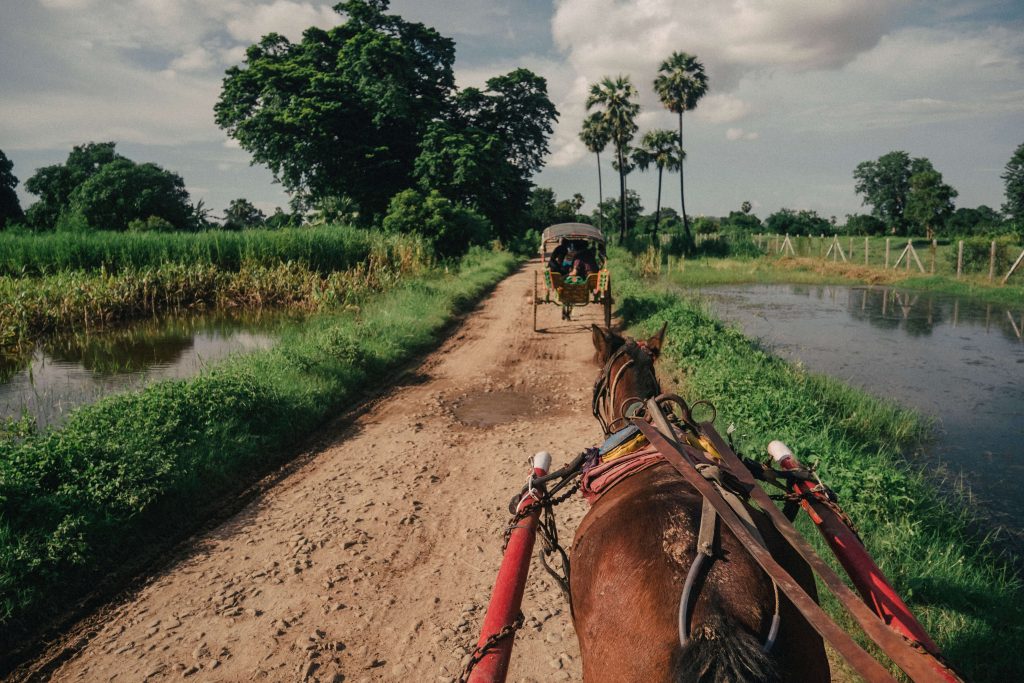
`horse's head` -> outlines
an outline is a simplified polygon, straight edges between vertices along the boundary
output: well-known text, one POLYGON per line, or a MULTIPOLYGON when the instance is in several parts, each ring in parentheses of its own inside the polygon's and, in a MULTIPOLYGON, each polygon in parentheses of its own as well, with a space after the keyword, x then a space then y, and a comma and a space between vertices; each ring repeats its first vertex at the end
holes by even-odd
POLYGON ((655 374, 654 363, 660 354, 666 330, 667 323, 659 332, 645 341, 638 341, 618 334, 609 329, 593 325, 592 330, 597 362, 603 366, 595 385, 592 404, 595 417, 599 420, 605 433, 609 434, 622 427, 637 405, 661 393, 660 386, 655 374))

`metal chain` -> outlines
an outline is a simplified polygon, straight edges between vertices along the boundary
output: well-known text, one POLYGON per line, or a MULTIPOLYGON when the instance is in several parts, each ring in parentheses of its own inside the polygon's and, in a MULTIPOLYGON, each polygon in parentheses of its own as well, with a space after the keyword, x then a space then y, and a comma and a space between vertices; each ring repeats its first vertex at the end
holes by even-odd
POLYGON ((525 619, 524 614, 520 611, 513 622, 505 626, 500 630, 492 635, 482 644, 477 647, 462 671, 458 680, 461 683, 467 683, 472 672, 476 665, 487 655, 489 650, 493 649, 499 642, 506 638, 513 636, 515 632, 523 627, 525 619))

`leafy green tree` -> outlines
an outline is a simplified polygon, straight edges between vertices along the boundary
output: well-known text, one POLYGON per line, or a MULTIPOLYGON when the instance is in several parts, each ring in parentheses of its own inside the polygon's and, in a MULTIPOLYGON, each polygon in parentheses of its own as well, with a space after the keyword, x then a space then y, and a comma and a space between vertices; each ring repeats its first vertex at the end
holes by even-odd
POLYGON ((981 205, 975 208, 962 207, 955 210, 946 223, 946 234, 957 235, 967 236, 996 233, 1001 232, 1004 228, 1004 218, 999 212, 985 205, 981 205))
POLYGON ((645 171, 653 164, 658 170, 658 186, 655 219, 651 238, 656 241, 660 222, 662 178, 664 170, 675 171, 680 170, 683 157, 679 157, 680 151, 685 156, 678 144, 677 135, 671 130, 653 130, 646 133, 641 140, 641 144, 633 153, 633 158, 638 168, 645 171))
POLYGON ((874 216, 865 214, 847 214, 844 232, 851 235, 879 235, 884 234, 886 227, 885 223, 874 216))
POLYGON ((23 220, 24 216, 15 189, 19 181, 13 173, 13 164, 0 149, 0 230, 8 225, 23 220))
POLYGON ((744 200, 741 205, 741 212, 744 214, 748 214, 752 211, 752 206, 751 202, 744 200))
POLYGON ((483 216, 453 202, 434 189, 424 196, 412 188, 399 193, 390 201, 388 212, 382 222, 382 228, 385 232, 421 235, 431 243, 436 254, 443 257, 462 255, 471 245, 486 243, 492 237, 489 223, 483 216))
POLYGON ((28 213, 28 221, 36 230, 50 230, 54 228, 60 215, 69 208, 72 195, 77 188, 111 162, 126 158, 115 152, 115 142, 90 143, 73 147, 64 164, 55 164, 38 169, 25 183, 25 189, 39 197, 39 201, 31 206, 28 213))
POLYGON ((129 222, 128 226, 128 230, 132 232, 171 232, 176 230, 175 226, 168 221, 157 216, 150 216, 146 219, 134 219, 129 222))
MULTIPOLYGON (((616 161, 620 182, 620 198, 618 204, 620 211, 620 242, 624 240, 627 229, 627 212, 626 185, 625 181, 627 157, 626 152, 629 144, 638 128, 635 119, 639 112, 640 106, 632 100, 637 97, 637 92, 627 76, 620 76, 614 79, 606 77, 599 82, 591 86, 586 103, 587 110, 597 107, 603 124, 616 151, 616 161)), ((603 201, 599 206, 598 215, 604 218, 603 201)))
POLYGON ((191 212, 190 221, 192 230, 199 231, 212 229, 218 227, 212 216, 212 210, 205 206, 205 201, 201 198, 198 202, 191 206, 191 212))
POLYGON ((391 197, 412 184, 413 163, 420 152, 421 142, 431 122, 444 118, 452 107, 454 43, 431 28, 386 13, 387 0, 349 0, 334 6, 348 21, 327 31, 312 27, 305 31, 302 41, 294 44, 278 34, 270 34, 248 49, 243 65, 228 69, 215 110, 215 121, 260 163, 266 164, 286 189, 316 201, 328 197, 350 197, 364 223, 385 210, 391 197))
POLYGON ((280 229, 296 227, 300 226, 302 221, 301 216, 284 211, 281 207, 275 207, 274 213, 265 220, 265 227, 271 229, 280 229))
POLYGON ((223 220, 223 229, 233 231, 263 227, 266 221, 266 215, 248 200, 244 198, 238 198, 230 201, 223 220))
POLYGON ((909 181, 910 188, 906 206, 906 216, 917 228, 923 228, 928 239, 932 238, 936 229, 941 231, 954 210, 953 200, 958 194, 956 190, 943 182, 941 173, 934 170, 928 170, 913 174, 909 181))
POLYGON ((910 179, 913 175, 927 171, 934 171, 931 162, 924 158, 911 158, 905 151, 894 151, 881 156, 878 160, 862 162, 854 169, 855 191, 864 196, 862 203, 873 206, 872 214, 894 229, 900 234, 907 234, 910 224, 905 214, 908 199, 910 192, 910 179))
POLYGON ((1024 142, 1017 147, 1017 148, 1005 167, 1004 173, 1000 176, 1004 180, 1006 201, 1002 208, 1003 212, 1013 221, 1024 226, 1024 142))
POLYGON ((603 201, 603 193, 600 154, 605 149, 611 138, 608 129, 600 112, 593 112, 584 119, 582 129, 580 133, 580 138, 589 151, 596 154, 598 176, 599 194, 599 206, 603 201))
POLYGON ((594 213, 595 222, 604 222, 608 224, 614 224, 624 213, 626 222, 626 232, 632 231, 639 223, 643 210, 639 195, 636 191, 628 190, 626 194, 627 199, 624 212, 619 199, 614 197, 607 199, 598 206, 594 213))
POLYGON ((133 220, 148 220, 152 215, 168 222, 178 230, 187 230, 191 225, 192 208, 181 177, 152 163, 137 164, 125 158, 119 158, 104 165, 75 189, 70 198, 68 211, 82 218, 91 229, 125 231, 133 220))
MULTIPOLYGON (((727 217, 721 221, 722 232, 737 234, 735 233, 752 234, 762 229, 762 224, 759 218, 748 211, 742 211, 742 206, 740 211, 731 211, 727 217)), ((749 202, 744 202, 744 205, 749 206, 749 202)))
POLYGON ((692 240, 685 205, 683 161, 685 157, 683 146, 683 112, 694 110, 701 98, 707 93, 708 81, 703 64, 693 55, 683 52, 674 52, 660 65, 658 75, 654 81, 654 88, 664 106, 672 112, 678 114, 678 135, 680 166, 680 187, 681 209, 686 239, 692 240))
POLYGON ((832 227, 827 219, 820 217, 814 210, 802 210, 796 211, 784 208, 766 217, 765 224, 766 229, 776 234, 805 235, 814 235, 830 233, 832 227))

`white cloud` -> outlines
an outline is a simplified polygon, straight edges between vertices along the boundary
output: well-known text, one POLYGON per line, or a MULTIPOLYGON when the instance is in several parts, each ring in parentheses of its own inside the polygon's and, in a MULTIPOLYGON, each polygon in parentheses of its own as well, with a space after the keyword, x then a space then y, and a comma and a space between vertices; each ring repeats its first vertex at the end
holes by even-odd
POLYGON ((748 102, 734 95, 724 94, 709 94, 702 99, 694 114, 703 120, 713 123, 730 123, 742 120, 750 114, 751 106, 748 102))
POLYGON ((759 133, 745 130, 741 128, 730 128, 726 130, 725 138, 731 141, 748 140, 756 140, 760 137, 759 133))
POLYGON ((272 32, 280 33, 293 41, 299 40, 303 31, 310 26, 329 28, 345 20, 328 5, 306 2, 295 2, 291 0, 276 0, 268 4, 261 4, 251 7, 247 11, 228 18, 226 26, 231 36, 237 40, 252 43, 257 42, 262 36, 272 32))
POLYGON ((212 54, 205 48, 201 46, 196 46, 170 62, 170 69, 181 71, 203 71, 211 68, 217 64, 217 62, 212 54))

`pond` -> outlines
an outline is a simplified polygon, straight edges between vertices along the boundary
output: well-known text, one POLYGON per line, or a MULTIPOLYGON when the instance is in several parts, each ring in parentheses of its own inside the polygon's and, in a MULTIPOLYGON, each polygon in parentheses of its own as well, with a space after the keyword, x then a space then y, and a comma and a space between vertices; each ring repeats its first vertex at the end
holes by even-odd
POLYGON ((268 348, 274 344, 277 330, 288 320, 282 314, 239 315, 208 314, 165 317, 111 330, 50 338, 39 343, 30 355, 0 364, 0 419, 32 415, 39 426, 61 424, 72 409, 112 393, 139 388, 156 380, 194 376, 207 365, 233 354, 268 348))
POLYGON ((790 285, 709 287, 700 291, 718 317, 738 324, 747 336, 755 338, 774 353, 808 368, 917 410, 936 419, 935 439, 925 446, 925 465, 940 476, 946 473, 968 485, 985 515, 1008 531, 1010 546, 1019 554, 1024 548, 1024 510, 1018 503, 1024 493, 1024 302, 1014 308, 944 295, 899 290, 894 288, 790 285))

